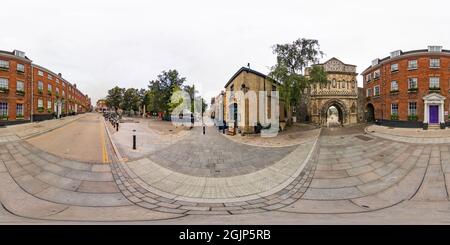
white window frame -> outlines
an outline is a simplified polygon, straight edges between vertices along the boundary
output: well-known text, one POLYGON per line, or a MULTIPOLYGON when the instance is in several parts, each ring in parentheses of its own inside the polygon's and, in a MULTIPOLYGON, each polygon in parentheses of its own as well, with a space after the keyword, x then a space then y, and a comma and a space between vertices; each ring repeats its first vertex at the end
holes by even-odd
POLYGON ((415 60, 409 60, 408 63, 408 70, 414 70, 418 69, 418 61, 417 59, 415 60), (412 62, 414 62, 415 66, 412 66, 412 64, 411 66, 412 62))
POLYGON ((398 115, 398 103, 391 103, 391 115, 398 115), (396 111, 394 114, 394 106, 395 104, 397 108, 395 109, 396 111))
POLYGON ((376 80, 380 78, 381 76, 381 72, 378 68, 378 70, 375 70, 373 74, 373 79, 376 80))
POLYGON ((17 71, 21 72, 25 72, 25 65, 18 63, 17 64, 17 69, 16 67, 17 71))
POLYGON ((429 46, 428 49, 429 52, 442 52, 442 46, 429 46))
POLYGON ((0 88, 10 89, 9 88, 9 80, 6 78, 0 78, 0 88))
POLYGON ((374 91, 373 92, 374 96, 380 96, 381 92, 380 87, 380 85, 376 85, 375 87, 374 85, 374 91), (377 92, 378 89, 378 94, 377 92))
POLYGON ((440 88, 440 77, 430 77, 429 80, 429 88, 440 88), (435 86, 435 84, 437 81, 437 86, 435 86))
POLYGON ((413 102, 411 101, 409 102, 408 103, 408 115, 411 116, 417 116, 417 102, 413 102), (415 104, 415 108, 412 109, 411 106, 412 105, 415 104), (414 111, 414 113, 411 112, 414 111))
POLYGON ((53 78, 51 74, 48 74, 47 78, 50 80, 54 79, 53 78))
POLYGON ((44 91, 44 83, 42 81, 38 81, 38 92, 40 90, 44 91))
POLYGON ((47 109, 50 109, 51 111, 52 107, 52 103, 51 99, 48 99, 47 102, 47 109))
POLYGON ((38 108, 43 108, 43 99, 38 99, 37 108, 40 109, 38 108))
POLYGON ((440 68, 440 59, 438 58, 431 58, 430 61, 430 68, 440 68))
POLYGON ((391 72, 395 72, 399 71, 399 64, 397 63, 393 63, 395 64, 391 64, 391 72))
POLYGON ((398 81, 394 80, 392 81, 391 82, 391 91, 399 91, 398 81), (394 89, 394 85, 395 83, 395 87, 394 89))
POLYGON ((418 78, 416 77, 411 77, 409 78, 408 79, 408 89, 413 89, 418 88, 418 78), (411 87, 411 82, 412 82, 415 81, 415 87, 411 87))
POLYGON ((6 115, 7 117, 9 114, 9 106, 8 102, 4 101, 0 101, 0 111, 0 116, 6 115), (3 106, 1 106, 2 103, 5 107, 4 109, 3 106))
POLYGON ((10 64, 9 61, 5 60, 0 60, 0 69, 9 69, 10 64))
POLYGON ((40 70, 38 70, 38 75, 40 76, 44 76, 44 72, 40 70))
POLYGON ((390 56, 391 58, 400 56, 402 51, 401 50, 397 50, 392 52, 391 51, 390 56))
POLYGON ((25 82, 20 80, 17 80, 16 83, 16 91, 19 91, 24 92, 25 90, 25 82), (21 86, 18 85, 21 84, 21 86))
POLYGON ((23 117, 24 115, 24 104, 18 103, 16 105, 16 117, 23 117), (19 109, 20 106, 20 111, 19 109))

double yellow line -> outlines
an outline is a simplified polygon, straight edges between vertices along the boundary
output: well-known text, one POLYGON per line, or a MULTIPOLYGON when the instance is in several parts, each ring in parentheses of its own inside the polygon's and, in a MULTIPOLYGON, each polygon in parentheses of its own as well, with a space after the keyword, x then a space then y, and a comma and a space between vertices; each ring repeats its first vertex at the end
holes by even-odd
POLYGON ((105 163, 109 163, 109 161, 107 151, 106 143, 105 138, 105 134, 104 129, 105 131, 104 124, 102 121, 102 120, 101 116, 99 121, 100 129, 100 136, 102 151, 102 162, 105 163))

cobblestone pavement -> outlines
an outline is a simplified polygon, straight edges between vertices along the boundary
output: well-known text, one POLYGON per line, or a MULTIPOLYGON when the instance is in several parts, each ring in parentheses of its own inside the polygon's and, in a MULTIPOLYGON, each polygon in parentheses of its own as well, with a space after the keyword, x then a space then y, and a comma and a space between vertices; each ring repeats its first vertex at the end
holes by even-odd
MULTIPOLYGON (((262 168, 232 176, 197 176, 178 172, 151 159, 151 155, 125 162, 120 157, 112 159, 112 164, 90 164, 61 158, 38 149, 22 140, 0 144, 0 200, 6 212, 0 212, 0 219, 3 213, 12 213, 23 217, 42 220, 85 221, 131 221, 171 223, 272 223, 323 223, 362 223, 395 221, 397 216, 400 223, 419 221, 422 215, 425 223, 445 223, 450 216, 448 189, 450 185, 450 146, 446 144, 413 144, 380 138, 364 132, 364 126, 339 129, 323 129, 320 137, 289 149, 285 156, 262 168)), ((118 147, 110 143, 110 150, 118 151, 118 147)))

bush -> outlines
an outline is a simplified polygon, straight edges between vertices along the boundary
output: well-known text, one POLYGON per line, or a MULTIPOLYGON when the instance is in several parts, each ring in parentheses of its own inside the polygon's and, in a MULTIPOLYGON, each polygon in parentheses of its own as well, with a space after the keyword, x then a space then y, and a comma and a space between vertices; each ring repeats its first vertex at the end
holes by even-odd
POLYGON ((391 115, 391 120, 398 120, 399 119, 398 114, 395 114, 395 113, 391 115))
POLYGON ((409 115, 408 118, 409 121, 417 121, 418 120, 418 116, 416 115, 409 115))

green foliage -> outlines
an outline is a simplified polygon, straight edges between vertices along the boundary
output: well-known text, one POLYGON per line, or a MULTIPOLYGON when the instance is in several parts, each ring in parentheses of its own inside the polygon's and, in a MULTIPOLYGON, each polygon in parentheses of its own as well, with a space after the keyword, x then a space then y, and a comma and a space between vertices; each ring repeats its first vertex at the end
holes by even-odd
POLYGON ((127 89, 126 89, 123 95, 123 100, 121 108, 128 111, 132 110, 135 111, 139 111, 140 106, 141 102, 140 103, 141 100, 138 89, 133 88, 129 88, 127 89))
POLYGON ((391 115, 391 120, 398 120, 399 118, 398 114, 394 113, 392 114, 391 115))
POLYGON ((418 120, 418 116, 416 115, 408 115, 408 120, 411 121, 417 121, 418 120))
POLYGON ((123 103, 123 99, 125 91, 125 89, 124 88, 120 88, 117 86, 108 91, 108 94, 106 99, 106 103, 109 108, 113 108, 117 110, 117 109, 121 108, 121 104, 123 103))
POLYGON ((316 64, 323 55, 317 40, 308 39, 299 39, 290 44, 278 44, 274 46, 273 51, 277 56, 277 64, 272 67, 269 76, 275 81, 279 82, 280 98, 284 103, 286 111, 291 111, 291 107, 298 107, 305 89, 309 87, 311 83, 316 82, 322 84, 327 83, 327 72, 320 66, 313 66, 310 71, 308 77, 303 75, 305 68, 311 64, 316 64))

